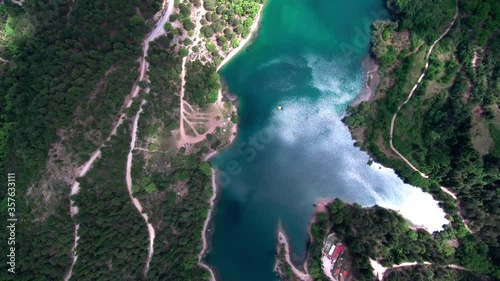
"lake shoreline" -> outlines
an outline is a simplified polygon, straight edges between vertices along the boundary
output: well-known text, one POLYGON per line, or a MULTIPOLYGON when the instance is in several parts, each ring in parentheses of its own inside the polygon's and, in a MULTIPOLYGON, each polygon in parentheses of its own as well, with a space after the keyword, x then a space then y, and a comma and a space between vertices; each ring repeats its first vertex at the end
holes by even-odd
MULTIPOLYGON (((214 168, 211 168, 212 176, 211 174, 212 190, 212 196, 209 201, 210 206, 208 212, 202 231, 202 249, 198 255, 198 265, 208 271, 211 276, 210 281, 217 281, 217 274, 215 270, 207 264, 203 260, 207 254, 211 251, 211 246, 210 239, 213 232, 207 235, 207 230, 213 230, 209 226, 212 222, 213 212, 217 199, 216 172, 214 168)), ((264 5, 262 3, 258 12, 250 29, 250 34, 240 42, 239 46, 231 51, 217 67, 217 72, 250 42, 251 43, 260 26, 260 21, 264 5)), ((218 101, 221 102, 224 96, 228 99, 231 104, 233 111, 237 108, 235 104, 237 99, 228 94, 224 94, 222 84, 218 92, 218 101)), ((237 124, 232 124, 231 129, 231 133, 227 147, 233 142, 237 134, 237 124)), ((218 154, 221 150, 217 149, 204 157, 202 161, 209 161, 214 156, 218 154)))
POLYGON ((363 102, 369 101, 373 99, 380 82, 379 64, 376 59, 374 59, 369 53, 363 61, 361 65, 365 72, 364 78, 364 82, 361 90, 352 103, 351 106, 356 106, 363 102))
MULTIPOLYGON (((233 242, 229 236, 234 229, 243 230, 247 229, 247 232, 234 232, 240 234, 250 233, 250 227, 254 230, 256 226, 242 223, 238 225, 236 222, 240 222, 241 218, 240 209, 236 210, 241 205, 250 208, 254 208, 250 210, 253 211, 260 206, 256 206, 253 202, 246 202, 251 201, 249 193, 251 193, 253 198, 266 198, 266 200, 272 196, 273 198, 282 196, 278 194, 281 189, 275 189, 273 190, 276 194, 266 191, 259 193, 259 191, 255 191, 256 194, 253 194, 254 191, 253 186, 242 186, 240 190, 236 191, 238 198, 234 206, 230 205, 234 209, 228 209, 231 210, 235 209, 235 213, 233 214, 227 211, 228 215, 220 213, 212 219, 216 221, 217 234, 214 233, 214 243, 212 247, 213 254, 209 254, 210 261, 213 265, 213 269, 219 271, 223 277, 228 276, 237 278, 242 278, 242 280, 250 280, 251 278, 244 276, 269 276, 266 269, 264 273, 264 266, 262 266, 262 270, 257 266, 261 264, 257 264, 249 263, 248 261, 256 260, 269 259, 264 255, 267 253, 271 253, 274 249, 265 245, 266 248, 256 250, 252 248, 246 249, 248 257, 244 262, 237 262, 228 258, 238 257, 230 250, 225 249, 232 249, 230 245, 235 244, 234 247, 238 247, 237 242, 233 242), (238 220, 232 225, 226 226, 226 222, 233 218, 238 220), (218 257, 220 256, 222 257, 220 263, 218 257), (219 239, 220 236, 228 239, 219 239), (229 231, 225 234, 226 227, 229 231), (242 275, 244 271, 247 275, 242 275), (268 250, 265 254, 264 250, 268 250)), ((248 105, 253 105, 259 102, 273 101, 276 105, 276 100, 280 102, 279 98, 274 99, 261 93, 267 93, 267 86, 271 87, 269 95, 273 94, 278 97, 285 96, 279 89, 271 88, 278 85, 273 84, 273 75, 266 76, 263 75, 268 73, 258 68, 265 63, 270 62, 280 61, 280 58, 276 58, 273 56, 268 57, 264 55, 265 52, 260 53, 260 42, 267 39, 266 44, 270 44, 275 41, 270 41, 271 37, 267 38, 267 28, 262 32, 261 32, 258 40, 251 47, 246 49, 243 47, 239 50, 247 50, 237 58, 237 62, 235 61, 231 64, 225 64, 224 71, 218 72, 225 77, 221 79, 227 79, 227 84, 231 83, 231 91, 235 93, 241 93, 248 94, 240 90, 243 89, 247 89, 248 91, 255 90, 255 94, 259 94, 263 95, 264 100, 256 99, 255 95, 248 101, 246 100, 247 96, 240 96, 242 98, 240 105, 246 105, 242 109, 246 111, 240 111, 241 116, 245 117, 243 121, 246 121, 250 118, 262 118, 260 120, 268 120, 264 118, 270 117, 267 111, 268 108, 263 105, 255 108, 262 110, 258 112, 247 114, 248 110, 248 105), (261 71, 257 74, 253 75, 253 69, 261 71), (248 55, 248 62, 240 64, 240 61, 246 60, 248 55), (246 72, 245 68, 250 70, 246 72), (269 77, 269 81, 265 79, 269 77)), ((355 83, 349 84, 355 91, 347 92, 348 96, 340 103, 336 104, 338 111, 342 110, 345 111, 345 106, 353 100, 361 101, 371 99, 376 90, 378 83, 378 66, 375 61, 376 60, 371 59, 368 53, 364 54, 359 54, 359 55, 354 63, 348 65, 353 68, 343 70, 349 74, 348 78, 355 78, 355 83), (362 60, 363 62, 363 68, 360 73, 359 65, 362 60)), ((300 219, 301 224, 299 229, 293 224, 290 226, 286 217, 282 220, 286 225, 287 229, 291 235, 288 238, 293 240, 287 242, 295 246, 303 243, 306 244, 311 241, 311 228, 315 218, 317 219, 319 213, 326 213, 327 211, 326 205, 335 199, 325 200, 321 198, 341 198, 347 201, 356 202, 356 198, 349 197, 348 194, 343 197, 343 195, 339 193, 330 194, 330 191, 325 189, 323 193, 317 193, 317 198, 307 198, 307 205, 304 205, 306 210, 308 209, 307 213, 301 215, 300 219), (311 219, 311 205, 316 205, 316 209, 311 219), (298 235, 300 230, 300 236, 298 235), (309 237, 305 236, 309 234, 309 237)), ((302 126, 300 120, 295 119, 302 119, 310 121, 318 115, 311 113, 311 117, 309 117, 309 110, 302 110, 302 107, 297 104, 289 105, 286 103, 284 111, 279 113, 280 115, 272 111, 271 117, 279 119, 284 124, 282 129, 280 126, 280 133, 279 137, 283 144, 279 143, 271 147, 277 149, 272 151, 284 152, 278 149, 285 149, 285 144, 288 144, 287 141, 291 142, 300 137, 309 137, 309 131, 315 131, 316 128, 311 128, 311 126, 302 126), (295 113, 299 113, 305 117, 295 118, 299 115, 295 113), (295 122, 300 126, 297 126, 290 128, 291 125, 296 125, 295 122), (291 134, 291 136, 284 134, 286 133, 291 134), (290 136, 290 139, 286 138, 290 136)), ((346 151, 347 156, 355 157, 355 162, 351 165, 355 168, 360 168, 367 173, 366 180, 372 181, 380 179, 387 179, 391 180, 391 186, 387 187, 389 190, 397 185, 404 185, 401 181, 394 179, 395 175, 390 171, 373 171, 376 169, 370 168, 366 164, 368 160, 364 160, 365 156, 358 152, 358 149, 352 149, 352 135, 348 135, 350 140, 346 141, 348 133, 347 129, 341 128, 343 134, 339 137, 338 133, 335 137, 339 138, 339 146, 335 147, 346 151)), ((210 156, 217 155, 217 161, 213 161, 215 167, 215 163, 223 167, 222 163, 235 163, 239 164, 244 163, 243 167, 239 167, 244 171, 250 171, 244 169, 247 168, 246 164, 253 161, 257 153, 259 156, 259 160, 263 159, 267 161, 261 163, 274 163, 270 160, 272 153, 271 153, 265 151, 266 147, 259 143, 247 151, 253 151, 252 153, 248 152, 248 154, 254 156, 246 157, 242 156, 243 152, 237 151, 238 145, 243 144, 243 140, 238 139, 238 144, 234 145, 231 145, 229 149, 221 147, 220 150, 232 150, 228 153, 220 154, 211 153, 210 156), (235 160, 230 158, 234 156, 239 157, 235 160), (265 152, 259 154, 260 150, 265 152), (232 155, 231 152, 235 152, 232 155), (229 162, 230 159, 233 162, 229 162)), ((366 188, 362 191, 367 194, 367 200, 360 200, 359 204, 366 204, 368 203, 375 204, 379 202, 389 204, 385 201, 400 199, 404 199, 403 191, 394 193, 392 197, 388 198, 384 197, 379 198, 375 196, 379 190, 373 188, 368 184, 366 188)), ((276 173, 264 173, 260 174, 263 178, 264 177, 270 181, 258 180, 258 184, 262 182, 262 186, 271 187, 270 183, 277 180, 275 179, 281 179, 288 184, 292 188, 296 188, 300 187, 301 181, 295 182, 286 182, 290 177, 286 172, 282 173, 278 173, 278 168, 276 173)), ((327 92, 339 83, 343 86, 345 81, 331 81, 322 76, 315 77, 317 80, 321 80, 322 84, 318 85, 312 85, 312 83, 306 83, 307 81, 300 80, 303 84, 311 93, 307 92, 308 94, 317 93, 317 88, 326 89, 322 92, 327 92)), ((274 71, 277 73, 270 73, 274 75, 283 74, 284 78, 288 72, 288 67, 292 68, 293 67, 291 63, 283 63, 283 65, 275 66, 275 68, 266 70, 270 72, 274 71)), ((321 122, 333 119, 333 123, 340 127, 339 116, 332 113, 332 116, 328 115, 322 116, 321 122)), ((324 154, 328 151, 328 156, 330 156, 331 149, 327 149, 322 147, 318 148, 312 144, 307 147, 312 150, 320 152, 324 154)), ((239 179, 247 180, 253 184, 253 179, 251 174, 246 172, 242 175, 238 173, 239 179)), ((261 171, 268 166, 257 165, 255 161, 248 166, 251 170, 250 168, 261 169, 257 171, 261 171)), ((321 73, 327 71, 322 69, 325 65, 316 65, 313 70, 317 72, 313 73, 319 76, 318 69, 321 73)), ((246 126, 246 122, 239 127, 240 131, 240 138, 242 133, 247 135, 246 126)), ((273 211, 268 213, 272 216, 266 219, 275 219, 280 220, 284 217, 275 217, 277 213, 273 211)), ((303 246, 299 248, 301 253, 300 255, 305 256, 306 261, 311 259, 309 255, 309 250, 306 251, 307 255, 302 255, 303 246)), ((292 47, 289 48, 292 55, 302 56, 303 52, 299 54, 293 53, 296 49, 292 47)), ((328 172, 325 172, 325 176, 330 177, 335 177, 337 174, 328 172)), ((273 224, 266 224, 265 227, 271 231, 274 225, 275 227, 274 221, 273 224)), ((273 208, 281 208, 280 202, 274 202, 273 208)), ((339 189, 341 188, 340 182, 344 179, 341 174, 339 174, 339 189)), ((272 32, 278 32, 275 34, 280 34, 282 28, 277 28, 272 32)), ((365 176, 361 174, 356 174, 353 176, 359 176, 361 177, 360 181, 364 180, 365 176)), ((299 74, 304 75, 304 79, 308 79, 312 77, 304 74, 306 70, 304 72, 299 74)), ((294 261, 294 264, 301 266, 303 261, 294 261)), ((341 161, 334 156, 337 155, 332 153, 331 159, 341 161)), ((310 192, 304 189, 298 190, 297 188, 296 192, 310 192)), ((224 200, 217 203, 218 204, 229 204, 224 200)), ((264 25, 261 27, 266 28, 267 26, 267 15, 264 25)), ((290 195, 290 200, 295 200, 295 195, 290 195)), ((311 23, 316 23, 313 16, 311 19, 311 23)), ((220 95, 227 96, 221 90, 220 95)), ((280 155, 286 156, 286 150, 285 153, 281 153, 280 155)), ((250 128, 258 132, 257 128, 250 128)), ((266 149, 270 149, 271 145, 269 145, 266 149)), ((304 197, 300 203, 306 200, 304 197)), ((276 21, 281 22, 279 17, 276 21)), ((329 110, 324 112, 329 114, 329 110)), ((352 185, 351 180, 348 185, 352 185)), ((332 51, 336 50, 333 46, 332 51)), ((409 188, 406 185, 405 190, 409 188)), ((278 10, 278 6, 276 6, 276 10, 278 10)), ((314 137, 310 139, 314 141, 314 137)), ((320 172, 322 170, 314 170, 320 172)), ((275 186, 283 186, 278 184, 275 186)), ((300 205, 301 209, 304 206, 300 205)), ((272 5, 268 6, 272 8, 272 5)), ((318 54, 322 54, 320 51, 318 54)), ((230 60, 228 59, 224 63, 230 60)), ((323 105, 317 105, 321 107, 323 105)), ((256 124, 252 123, 250 124, 254 125, 256 124)), ((318 141, 317 137, 315 141, 318 141)), ((245 147, 241 148, 245 150, 245 147)), ((210 250, 206 250, 207 253, 210 250)), ((305 258, 301 257, 301 260, 305 258)), ((314 67, 308 66, 312 68, 314 67)), ((331 183, 324 183, 329 184, 331 183)))
POLYGON ((217 72, 237 54, 249 43, 253 42, 252 38, 256 35, 258 30, 260 26, 260 21, 262 13, 264 6, 264 4, 260 4, 260 8, 250 28, 250 32, 248 36, 242 40, 238 46, 229 53, 219 65, 217 68, 217 72))
MULTIPOLYGON (((285 247, 284 248, 285 254, 285 263, 291 268, 293 275, 297 278, 302 281, 311 281, 313 280, 308 271, 307 263, 309 259, 308 254, 305 260, 303 266, 305 272, 303 272, 295 266, 291 259, 291 251, 289 245, 288 238, 280 222, 276 227, 277 237, 277 244, 276 249, 278 256, 281 252, 281 246, 285 247)), ((274 271, 281 275, 282 273, 280 267, 280 263, 282 263, 278 257, 275 262, 274 271)))
POLYGON ((208 239, 211 238, 211 235, 207 235, 207 230, 211 232, 212 228, 208 229, 212 221, 213 211, 216 202, 217 196, 217 188, 215 178, 215 170, 211 167, 212 178, 211 176, 212 182, 212 196, 209 201, 210 206, 208 212, 202 231, 202 249, 198 255, 198 265, 206 270, 210 273, 211 277, 210 281, 215 281, 217 280, 215 271, 209 266, 203 260, 207 253, 209 253, 211 249, 211 244, 208 239))

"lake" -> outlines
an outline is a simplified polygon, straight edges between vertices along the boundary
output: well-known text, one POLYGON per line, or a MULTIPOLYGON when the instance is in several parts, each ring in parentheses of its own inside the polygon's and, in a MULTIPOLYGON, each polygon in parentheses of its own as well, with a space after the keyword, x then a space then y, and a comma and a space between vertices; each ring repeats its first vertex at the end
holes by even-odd
POLYGON ((212 248, 205 261, 216 270, 219 281, 266 281, 277 280, 273 267, 275 259, 277 238, 276 227, 280 220, 289 238, 293 260, 300 262, 306 257, 307 227, 314 209, 313 204, 320 198, 337 198, 364 206, 378 205, 398 211, 415 225, 423 225, 432 230, 440 230, 447 221, 444 213, 430 195, 402 182, 393 170, 374 163, 368 166, 369 156, 354 145, 354 141, 347 128, 341 121, 347 107, 359 94, 364 82, 365 71, 361 64, 368 54, 370 27, 372 21, 388 17, 383 1, 357 0, 268 0, 264 9, 257 38, 221 69, 221 76, 227 84, 230 92, 238 97, 238 135, 232 144, 212 159, 212 164, 218 171, 219 197, 214 210, 212 248), (276 109, 281 104, 282 110, 276 109))

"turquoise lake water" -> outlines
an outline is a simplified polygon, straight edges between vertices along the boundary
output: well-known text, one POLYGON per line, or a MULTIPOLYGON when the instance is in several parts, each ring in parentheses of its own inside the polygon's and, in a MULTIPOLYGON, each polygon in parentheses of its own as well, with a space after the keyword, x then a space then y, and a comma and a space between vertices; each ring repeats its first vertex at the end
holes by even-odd
POLYGON ((446 223, 444 213, 430 195, 403 183, 392 170, 376 164, 367 165, 370 156, 353 146, 354 142, 347 128, 341 121, 346 108, 359 93, 364 81, 364 71, 361 65, 368 52, 370 26, 373 20, 388 17, 382 1, 366 0, 271 0, 266 3, 257 39, 221 69, 221 75, 228 85, 230 92, 238 97, 238 112, 239 116, 238 135, 233 144, 215 157, 212 163, 218 170, 219 197, 214 210, 212 248, 205 261, 216 270, 219 281, 266 281, 277 280, 273 268, 277 242, 276 225, 281 221, 291 244, 292 259, 298 262, 305 258, 307 243, 307 227, 313 211, 313 203, 320 198, 336 198, 366 206, 378 205, 397 210, 415 224, 438 230, 446 223), (282 112, 276 109, 278 105, 284 106, 282 112))

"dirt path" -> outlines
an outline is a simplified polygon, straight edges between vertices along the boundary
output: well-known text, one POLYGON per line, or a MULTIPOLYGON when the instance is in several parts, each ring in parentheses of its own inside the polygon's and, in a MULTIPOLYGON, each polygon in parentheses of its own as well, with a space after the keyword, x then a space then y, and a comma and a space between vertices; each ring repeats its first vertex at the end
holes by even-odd
MULTIPOLYGON (((194 126, 196 124, 194 124, 188 120, 186 119, 182 121, 185 122, 191 129, 194 132, 195 136, 195 137, 199 137, 200 136, 200 132, 199 134, 197 130, 194 126)), ((186 138, 187 140, 187 135, 185 136, 186 138)))
MULTIPOLYGON (((185 112, 184 105, 185 80, 185 75, 186 69, 185 65, 186 63, 187 57, 182 58, 182 62, 181 69, 182 67, 181 76, 181 80, 180 101, 180 114, 179 118, 180 122, 179 132, 180 136, 179 137, 179 141, 177 142, 177 146, 178 148, 182 146, 186 143, 186 135, 184 127, 184 116, 185 112)), ((189 48, 189 52, 191 52, 191 48, 189 48)))
MULTIPOLYGON (((373 274, 376 276, 377 280, 382 281, 384 277, 387 270, 395 268, 406 267, 414 266, 420 264, 416 262, 407 262, 396 265, 394 265, 391 267, 385 267, 381 265, 381 264, 374 260, 370 259, 370 263, 373 269, 373 274)), ((423 262, 422 265, 432 265, 432 263, 428 262, 423 262)))
POLYGON ((200 34, 200 30, 202 26, 201 19, 206 12, 203 6, 203 0, 201 3, 198 13, 197 11, 195 22, 194 37, 193 43, 188 48, 188 55, 182 59, 181 83, 180 98, 180 114, 179 118, 180 122, 179 127, 179 139, 176 144, 177 148, 182 147, 187 144, 194 144, 204 140, 207 134, 213 132, 217 126, 217 122, 209 122, 209 128, 203 133, 199 133, 195 126, 197 120, 190 121, 188 117, 192 119, 201 118, 211 119, 212 116, 205 113, 198 113, 188 102, 184 100, 185 89, 186 63, 192 52, 192 46, 194 46, 201 42, 200 34), (186 135, 185 122, 192 130, 195 134, 195 136, 186 135), (185 106, 189 107, 189 111, 185 110, 185 106))
POLYGON ((145 264, 144 273, 145 278, 149 270, 149 265, 154 252, 154 247, 155 231, 153 225, 149 222, 147 214, 143 213, 143 209, 142 206, 137 198, 133 197, 131 172, 133 156, 133 151, 135 147, 137 132, 138 122, 141 114, 143 110, 142 107, 145 103, 145 100, 142 100, 138 111, 135 116, 132 130, 132 134, 129 153, 127 157, 126 170, 126 181, 128 193, 131 200, 133 204, 139 213, 143 218, 147 226, 149 238, 149 246, 147 259, 145 264))
POLYGON ((440 186, 441 190, 451 196, 452 198, 456 200, 458 199, 456 195, 453 192, 446 188, 442 186, 440 186))
MULTIPOLYGON (((124 110, 130 107, 132 103, 132 99, 139 93, 140 87, 138 86, 138 82, 144 79, 148 66, 148 64, 145 59, 149 47, 149 43, 164 33, 163 25, 166 23, 173 8, 173 1, 170 1, 166 10, 166 2, 163 3, 163 12, 156 26, 146 37, 142 44, 143 55, 140 59, 140 73, 129 94, 126 98, 118 115, 118 120, 112 128, 110 134, 102 144, 91 154, 91 158, 86 162, 79 169, 78 177, 84 177, 101 154, 101 148, 115 135, 118 128, 122 124, 125 117, 124 110)), ((65 281, 68 281, 72 276, 72 271, 77 259, 76 250, 78 243, 79 237, 78 235, 79 225, 75 223, 74 232, 74 242, 71 253, 72 257, 72 262, 68 271, 64 278, 65 281)), ((78 213, 78 207, 74 205, 74 200, 70 200, 70 214, 73 219, 78 213)), ((70 197, 79 193, 79 183, 76 179, 71 188, 70 197)))
MULTIPOLYGON (((216 154, 219 152, 216 150, 213 151, 207 154, 203 157, 203 161, 205 162, 207 161, 216 154)), ((213 178, 212 180, 214 180, 213 178)))
MULTIPOLYGON (((393 142, 393 138, 394 126, 396 119, 397 115, 403 106, 408 103, 419 84, 422 80, 424 76, 427 69, 428 63, 429 62, 426 62, 426 66, 424 71, 419 78, 417 83, 415 84, 406 100, 399 106, 397 111, 396 112, 393 116, 391 121, 390 134, 390 144, 391 150, 397 154, 403 161, 415 171, 419 173, 423 178, 429 178, 429 176, 419 170, 404 156, 394 147, 393 142)), ((428 56, 429 58, 430 53, 429 51, 428 56)), ((428 57, 427 60, 428 61, 428 57)))
MULTIPOLYGON (((144 277, 146 277, 149 270, 150 262, 154 253, 154 242, 156 235, 154 227, 149 221, 148 215, 143 212, 143 208, 139 200, 133 196, 131 171, 133 159, 133 149, 134 151, 137 136, 138 122, 141 114, 143 110, 143 106, 146 102, 143 98, 134 119, 134 121, 131 136, 130 149, 127 157, 126 172, 126 179, 127 189, 129 193, 129 196, 133 204, 146 223, 149 239, 149 245, 148 254, 144 269, 144 277)), ((155 28, 147 38, 146 44, 144 46, 144 51, 142 59, 144 60, 144 71, 140 80, 149 80, 146 75, 148 65, 145 59, 147 55, 147 51, 149 47, 149 43, 153 41, 165 33, 164 26, 168 19, 173 9, 174 1, 169 1, 166 11, 162 15, 155 28)), ((149 94, 150 89, 149 87, 144 90, 145 94, 149 94)), ((163 4, 163 9, 165 9, 166 3, 165 1, 163 4)))
POLYGON ((305 273, 296 268, 292 262, 290 256, 290 251, 289 246, 286 235, 285 234, 281 226, 281 224, 278 228, 278 245, 284 244, 285 248, 285 255, 286 261, 292 270, 292 271, 297 278, 303 281, 313 281, 313 278, 307 273, 305 273))
POLYGON ((208 245, 206 237, 207 228, 210 221, 213 208, 216 197, 216 191, 215 172, 213 168, 211 169, 212 177, 212 196, 209 201, 210 207, 207 216, 206 220, 205 220, 201 235, 202 235, 202 249, 198 255, 198 265, 200 266, 209 272, 211 276, 211 281, 216 281, 215 275, 212 269, 202 261, 203 258, 206 253, 208 245))
POLYGON ((479 57, 478 53, 479 47, 475 47, 474 50, 474 54, 472 59, 471 62, 472 65, 474 70, 476 70, 477 66, 477 62, 479 57))
POLYGON ((11 0, 11 2, 20 6, 22 6, 22 5, 24 1, 25 0, 11 0))
MULTIPOLYGON (((431 265, 434 263, 428 262, 424 262, 420 263, 416 262, 407 262, 395 265, 391 267, 385 267, 376 261, 370 258, 370 263, 373 269, 373 273, 379 281, 383 281, 384 278, 387 270, 404 267, 410 267, 418 265, 431 265)), ((471 271, 461 266, 453 264, 449 264, 444 267, 450 268, 467 271, 471 271)))
POLYGON ((323 273, 332 281, 337 281, 333 276, 331 272, 332 270, 332 263, 328 257, 324 255, 323 254, 321 261, 322 259, 322 265, 323 273))
MULTIPOLYGON (((440 189, 454 199, 457 203, 458 206, 459 204, 459 200, 455 193, 454 193, 446 187, 440 186, 440 189)), ((473 232, 468 225, 467 221, 465 220, 459 210, 459 215, 464 226, 469 233, 473 234, 473 232)))
MULTIPOLYGON (((429 178, 429 176, 419 170, 405 157, 394 147, 393 142, 394 125, 398 114, 404 105, 408 103, 417 88, 423 79, 427 70, 429 66, 429 62, 430 56, 435 46, 451 29, 455 22, 458 17, 458 4, 456 1, 456 12, 452 21, 446 30, 441 35, 431 46, 426 56, 426 62, 425 67, 422 73, 417 82, 412 89, 409 94, 406 100, 399 106, 397 111, 393 116, 391 121, 390 134, 390 144, 391 150, 399 156, 410 167, 415 171, 419 173, 423 178, 429 178)), ((456 195, 448 189, 441 186, 440 189, 449 195, 456 201, 457 205, 459 205, 458 199, 456 195)), ((473 233, 468 226, 466 221, 459 212, 459 215, 466 229, 471 233, 473 233)))
POLYGON ((6 60, 1 57, 0 58, 0 62, 2 63, 6 63, 6 64, 11 62, 8 60, 6 60))
MULTIPOLYGON (((74 233, 73 237, 74 241, 71 252, 72 257, 72 261, 69 269, 64 278, 64 281, 68 281, 71 278, 74 265, 76 262, 78 257, 76 254, 76 249, 78 245, 79 236, 78 235, 79 228, 79 224, 74 224, 74 233)), ((101 154, 100 149, 102 146, 94 152, 90 158, 85 164, 80 167, 80 172, 78 173, 78 177, 82 177, 86 175, 86 174, 90 169, 95 160, 99 158, 101 154)), ((70 215, 72 219, 78 214, 79 210, 72 199, 70 199, 70 215)), ((75 181, 71 188, 70 197, 79 193, 79 182, 75 181)))
POLYGON ((393 138, 394 126, 396 119, 397 115, 400 111, 404 105, 405 105, 409 102, 415 91, 423 79, 427 70, 429 66, 429 62, 430 56, 436 44, 450 31, 456 20, 458 16, 458 4, 456 1, 456 12, 452 21, 446 30, 441 34, 439 38, 434 41, 426 55, 426 62, 425 67, 422 73, 417 82, 412 89, 409 94, 407 98, 398 108, 396 112, 393 116, 391 121, 390 134, 390 146, 393 152, 394 152, 403 160, 415 171, 419 173, 423 178, 427 178, 429 176, 419 170, 407 159, 394 147, 393 142, 393 138))
POLYGON ((412 51, 407 54, 406 53, 406 57, 407 57, 418 52, 420 48, 420 47, 424 45, 424 42, 422 42, 415 48, 416 49, 412 51))

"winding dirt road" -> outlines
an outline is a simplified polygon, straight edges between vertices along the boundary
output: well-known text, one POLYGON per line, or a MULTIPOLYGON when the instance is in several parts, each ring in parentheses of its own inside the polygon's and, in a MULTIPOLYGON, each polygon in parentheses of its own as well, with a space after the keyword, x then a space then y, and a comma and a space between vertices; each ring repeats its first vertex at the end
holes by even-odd
POLYGON ((142 107, 147 101, 143 100, 142 99, 140 107, 138 111, 135 116, 132 131, 132 136, 131 140, 129 153, 127 157, 126 170, 126 179, 127 189, 129 193, 129 196, 133 204, 139 213, 143 218, 147 226, 149 238, 149 245, 148 254, 144 270, 144 276, 147 276, 149 269, 149 265, 153 255, 154 251, 154 247, 155 231, 153 225, 149 222, 147 214, 143 213, 143 209, 142 206, 137 198, 133 197, 131 172, 133 156, 133 151, 135 147, 137 131, 138 123, 141 114, 143 110, 142 107))
POLYGON ((400 111, 404 105, 405 105, 409 102, 415 91, 423 79, 427 70, 429 66, 429 62, 430 56, 436 44, 450 31, 456 20, 458 16, 458 3, 456 3, 456 12, 452 21, 446 30, 441 34, 439 38, 434 41, 426 55, 426 62, 425 67, 422 73, 417 82, 412 89, 409 94, 407 98, 398 108, 391 121, 390 134, 390 143, 391 149, 411 167, 415 171, 419 173, 423 178, 427 178, 429 176, 419 170, 395 148, 393 144, 393 138, 394 126, 397 115, 400 111))
MULTIPOLYGON (((452 21, 446 30, 441 34, 439 38, 434 41, 426 55, 426 62, 425 67, 423 71, 416 84, 414 85, 407 98, 398 108, 396 112, 393 116, 391 121, 390 132, 390 144, 391 150, 395 153, 411 168, 415 171, 419 173, 423 178, 429 178, 429 176, 421 171, 417 168, 403 155, 394 147, 393 142, 393 137, 395 122, 398 114, 404 105, 405 105, 409 102, 415 91, 423 79, 427 70, 429 66, 429 62, 430 56, 435 46, 440 40, 446 36, 453 26, 459 14, 458 11, 458 2, 456 2, 456 12, 452 21)), ((452 197, 456 202, 458 206, 459 204, 458 199, 456 195, 448 189, 440 185, 441 190, 452 197)), ((466 220, 462 216, 459 211, 459 215, 464 225, 468 232, 473 233, 467 224, 466 220)))
MULTIPOLYGON (((127 189, 129 193, 129 196, 133 204, 143 218, 147 226, 149 241, 149 245, 148 254, 144 269, 144 277, 146 277, 149 270, 150 262, 154 253, 154 242, 156 235, 154 227, 149 221, 148 215, 143 212, 143 208, 139 200, 133 196, 131 171, 133 159, 133 151, 135 148, 139 118, 143 110, 143 105, 147 102, 142 98, 139 109, 136 114, 133 125, 131 136, 130 149, 127 157, 126 172, 126 179, 127 189)), ((144 79, 149 80, 145 74, 147 72, 148 64, 145 60, 149 46, 149 43, 153 41, 157 38, 165 34, 164 25, 169 18, 174 6, 174 1, 169 1, 167 9, 163 14, 154 29, 147 38, 146 43, 144 44, 142 61, 144 61, 144 72, 140 80, 144 79)), ((150 89, 149 87, 144 90, 145 94, 149 94, 150 89)), ((163 4, 163 10, 165 7, 165 1, 163 4)))
POLYGON ((1 57, 0 58, 0 62, 8 64, 6 63, 10 63, 10 61, 8 60, 6 60, 1 57))
POLYGON ((458 200, 457 196, 451 191, 448 189, 442 186, 440 186, 441 190, 446 193, 450 196, 455 200, 458 200))
MULTIPOLYGON (((406 267, 410 267, 418 265, 431 265, 434 263, 428 262, 405 262, 400 264, 394 265, 391 267, 385 267, 376 261, 370 258, 370 264, 374 270, 373 269, 373 273, 379 281, 383 281, 384 278, 387 270, 390 270, 396 268, 406 267)), ((453 264, 449 264, 444 267, 460 270, 469 271, 468 269, 458 265, 453 264)))
POLYGON ((475 47, 474 50, 473 59, 472 57, 471 63, 474 70, 478 69, 477 68, 477 63, 479 58, 478 51, 481 48, 479 47, 475 47))
MULTIPOLYGON (((163 3, 162 9, 163 13, 154 29, 148 34, 142 44, 143 55, 140 59, 140 73, 138 78, 134 84, 129 95, 127 95, 118 115, 118 120, 112 128, 110 134, 106 139, 91 155, 90 159, 79 168, 80 171, 77 176, 82 178, 89 171, 94 163, 101 156, 101 148, 115 135, 118 128, 122 124, 125 117, 124 110, 130 107, 133 101, 132 99, 139 93, 140 88, 138 82, 144 79, 148 68, 148 64, 146 61, 147 52, 149 47, 149 43, 165 33, 163 26, 167 21, 173 8, 173 1, 168 2, 168 7, 165 11, 166 2, 163 3)), ((72 262, 64 278, 64 281, 68 281, 72 276, 72 271, 78 257, 76 253, 79 237, 78 235, 79 225, 75 223, 74 230, 74 242, 71 253, 72 257, 72 262)), ((78 208, 70 198, 70 214, 73 219, 78 213, 78 208)), ((70 196, 77 195, 79 192, 79 183, 76 179, 71 188, 70 196)))
POLYGON ((430 56, 435 46, 440 40, 446 36, 451 29, 455 22, 458 17, 458 4, 456 1, 456 12, 452 21, 446 30, 441 34, 439 38, 434 41, 426 55, 426 60, 425 67, 422 73, 417 82, 412 89, 409 94, 407 98, 398 108, 396 112, 393 116, 391 121, 390 134, 390 146, 393 152, 394 152, 403 160, 415 171, 419 173, 423 178, 428 178, 429 176, 419 170, 405 157, 394 147, 393 143, 393 139, 394 125, 398 114, 404 105, 405 105, 409 102, 415 91, 423 79, 429 66, 429 62, 430 56))

